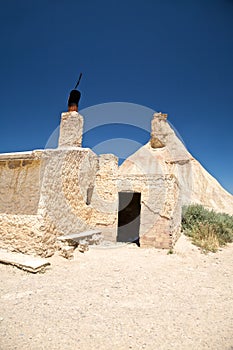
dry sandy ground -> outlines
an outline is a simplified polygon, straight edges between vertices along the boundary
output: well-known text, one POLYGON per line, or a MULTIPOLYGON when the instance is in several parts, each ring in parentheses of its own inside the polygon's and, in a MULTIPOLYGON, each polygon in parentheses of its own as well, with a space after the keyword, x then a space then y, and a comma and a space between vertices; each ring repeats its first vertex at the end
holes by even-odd
POLYGON ((0 350, 21 349, 25 350, 58 349, 154 349, 210 349, 229 350, 233 348, 233 245, 229 246, 216 254, 203 255, 182 237, 176 248, 177 254, 167 255, 166 251, 151 249, 143 249, 130 245, 119 248, 92 249, 84 254, 77 253, 73 262, 57 256, 50 258, 51 266, 44 274, 31 274, 10 266, 0 265, 0 350))

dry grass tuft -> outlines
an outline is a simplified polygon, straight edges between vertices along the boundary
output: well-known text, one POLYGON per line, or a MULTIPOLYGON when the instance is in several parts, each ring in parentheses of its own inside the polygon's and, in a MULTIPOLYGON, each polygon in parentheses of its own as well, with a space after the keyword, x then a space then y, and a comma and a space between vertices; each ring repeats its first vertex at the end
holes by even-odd
POLYGON ((203 252, 215 252, 222 246, 228 243, 233 242, 233 217, 227 214, 217 213, 213 211, 209 211, 200 205, 192 205, 183 208, 182 227, 184 234, 192 238, 192 243, 196 245, 201 248, 203 252))

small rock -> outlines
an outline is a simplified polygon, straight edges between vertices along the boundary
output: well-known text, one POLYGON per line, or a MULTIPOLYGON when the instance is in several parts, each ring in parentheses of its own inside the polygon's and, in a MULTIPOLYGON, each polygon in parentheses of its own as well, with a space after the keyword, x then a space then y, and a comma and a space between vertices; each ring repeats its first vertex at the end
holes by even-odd
POLYGON ((107 297, 111 296, 109 294, 109 290, 107 289, 104 290, 104 295, 107 297))

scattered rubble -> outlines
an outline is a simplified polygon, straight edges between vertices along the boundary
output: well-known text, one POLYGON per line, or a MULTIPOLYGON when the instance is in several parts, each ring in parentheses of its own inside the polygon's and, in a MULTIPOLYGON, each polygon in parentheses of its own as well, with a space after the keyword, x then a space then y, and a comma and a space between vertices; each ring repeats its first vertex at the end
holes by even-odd
POLYGON ((73 256, 74 251, 76 248, 81 252, 83 253, 89 249, 89 244, 93 245, 97 245, 100 244, 100 243, 103 238, 101 232, 96 230, 88 230, 90 231, 86 231, 75 234, 71 234, 58 237, 57 239, 59 243, 60 249, 60 254, 64 257, 70 260, 73 256))

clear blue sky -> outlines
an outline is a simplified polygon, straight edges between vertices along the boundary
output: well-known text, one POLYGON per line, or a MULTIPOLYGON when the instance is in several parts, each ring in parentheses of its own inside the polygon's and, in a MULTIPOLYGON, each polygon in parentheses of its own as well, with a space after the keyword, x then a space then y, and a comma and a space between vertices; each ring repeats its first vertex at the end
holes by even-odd
POLYGON ((170 121, 180 133, 188 149, 219 182, 229 191, 233 193, 233 53, 233 0, 129 0, 119 1, 37 0, 2 0, 0 11, 1 62, 0 71, 0 116, 1 120, 0 137, 0 153, 43 148, 54 129, 58 126, 61 112, 66 110, 67 96, 74 86, 81 70, 83 75, 80 87, 82 94, 80 109, 102 103, 120 101, 139 104, 157 111, 168 113, 170 121))

